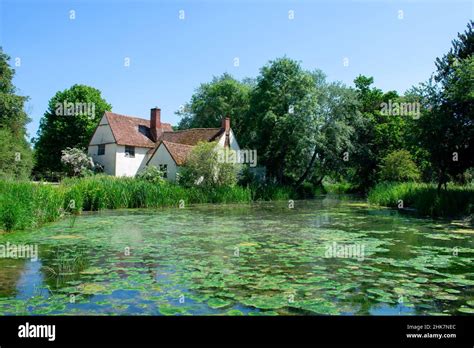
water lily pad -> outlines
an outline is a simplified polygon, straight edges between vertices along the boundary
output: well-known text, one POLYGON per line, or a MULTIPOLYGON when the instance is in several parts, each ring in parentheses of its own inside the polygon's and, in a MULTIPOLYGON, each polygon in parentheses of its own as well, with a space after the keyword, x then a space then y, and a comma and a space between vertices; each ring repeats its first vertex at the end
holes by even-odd
POLYGON ((49 237, 50 239, 59 240, 76 239, 80 239, 84 238, 83 236, 75 235, 57 235, 49 237))
POLYGON ((458 299, 458 296, 453 295, 449 294, 436 294, 435 297, 436 299, 443 300, 454 301, 458 299))
POLYGON ((78 291, 84 294, 89 294, 91 295, 98 294, 102 292, 106 291, 106 287, 104 285, 93 283, 84 283, 78 286, 78 291))
POLYGON ((474 314, 474 308, 463 306, 462 305, 459 309, 458 307, 458 311, 463 313, 474 314))
POLYGON ((216 309, 218 308, 222 308, 228 306, 233 303, 230 301, 225 300, 218 298, 211 298, 207 303, 209 307, 216 309))
POLYGON ((239 310, 234 309, 232 310, 228 310, 230 311, 226 312, 226 315, 233 316, 241 316, 244 314, 239 310))
POLYGON ((103 273, 103 269, 102 269, 98 267, 91 267, 86 269, 83 271, 79 273, 84 274, 88 274, 93 275, 103 273))
POLYGON ((244 242, 239 244, 238 245, 238 246, 243 247, 251 247, 260 245, 258 243, 248 242, 244 242))

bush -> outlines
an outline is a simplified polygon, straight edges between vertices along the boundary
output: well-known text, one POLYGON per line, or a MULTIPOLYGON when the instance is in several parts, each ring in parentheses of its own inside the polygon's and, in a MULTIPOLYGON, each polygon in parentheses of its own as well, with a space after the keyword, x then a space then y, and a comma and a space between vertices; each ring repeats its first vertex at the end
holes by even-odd
POLYGON ((190 187, 197 186, 205 188, 211 188, 227 186, 233 186, 237 184, 237 177, 240 169, 240 165, 220 160, 220 156, 218 151, 225 151, 227 150, 216 149, 216 142, 201 142, 193 148, 180 172, 179 179, 179 183, 186 187, 190 187))
POLYGON ((382 164, 380 168, 379 176, 382 181, 397 182, 414 181, 418 181, 420 177, 420 173, 409 152, 405 150, 398 150, 389 154, 382 160, 382 164))
POLYGON ((331 181, 327 181, 323 182, 324 191, 328 193, 339 194, 343 194, 350 193, 354 191, 355 191, 355 187, 350 183, 346 181, 333 182, 331 181))
POLYGON ((69 147, 62 151, 61 161, 65 166, 68 170, 69 175, 74 176, 84 176, 92 174, 95 167, 93 160, 81 149, 69 147))
POLYGON ((146 166, 144 169, 137 173, 135 177, 138 179, 147 181, 156 184, 160 184, 164 183, 165 179, 164 178, 164 173, 161 171, 155 166, 146 166))

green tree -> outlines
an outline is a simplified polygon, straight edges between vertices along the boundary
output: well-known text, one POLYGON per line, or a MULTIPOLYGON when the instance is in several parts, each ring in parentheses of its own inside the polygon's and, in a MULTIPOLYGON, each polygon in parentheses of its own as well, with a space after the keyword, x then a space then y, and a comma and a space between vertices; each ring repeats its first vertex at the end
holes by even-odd
POLYGON ((201 84, 197 89, 191 98, 190 102, 184 105, 183 109, 175 113, 182 117, 178 127, 179 129, 198 128, 207 128, 220 127, 223 116, 230 116, 232 129, 240 141, 243 135, 244 120, 249 108, 249 97, 252 85, 250 80, 239 82, 230 75, 226 73, 221 76, 213 78, 211 82, 201 84))
POLYGON ((317 98, 318 104, 316 110, 317 118, 320 125, 316 130, 315 137, 316 141, 311 159, 308 164, 304 173, 295 184, 301 185, 306 179, 316 185, 320 185, 324 177, 328 175, 337 178, 341 178, 343 173, 347 172, 351 152, 353 151, 355 138, 355 125, 360 122, 360 114, 357 108, 358 107, 357 96, 354 90, 338 82, 330 83, 326 82, 325 76, 320 70, 313 73, 317 91, 318 89, 317 98))
POLYGON ((405 105, 413 100, 398 95, 395 91, 384 92, 376 87, 371 87, 374 78, 360 75, 354 80, 359 102, 359 109, 362 114, 362 119, 355 124, 357 139, 350 162, 353 169, 353 174, 350 181, 362 191, 366 191, 377 182, 377 171, 384 157, 394 151, 402 149, 410 149, 413 140, 412 131, 416 119, 420 116, 412 110, 406 110, 405 105))
POLYGON ((259 157, 259 162, 266 166, 268 176, 278 183, 287 184, 294 184, 303 176, 312 158, 317 141, 316 135, 320 122, 316 114, 318 92, 315 83, 314 77, 310 72, 303 70, 299 63, 285 57, 271 61, 261 69, 256 86, 252 92, 250 104, 250 108, 246 122, 247 128, 246 134, 249 138, 248 142, 251 148, 256 149, 259 157))
POLYGON ((466 31, 453 41, 453 46, 447 54, 436 60, 437 71, 433 78, 417 87, 413 88, 412 92, 420 96, 426 106, 418 124, 420 140, 423 146, 430 155, 431 164, 435 170, 436 178, 438 185, 438 190, 452 178, 461 174, 474 165, 474 149, 473 145, 474 129, 474 75, 474 63, 473 52, 474 46, 473 23, 471 20, 466 31))
POLYGON ((406 150, 397 150, 387 155, 382 161, 379 174, 382 181, 393 181, 397 182, 412 181, 418 181, 420 177, 420 173, 415 163, 412 158, 411 154, 406 150))
POLYGON ((24 110, 24 105, 28 98, 24 96, 20 96, 16 94, 16 89, 12 82, 15 71, 8 64, 10 58, 3 51, 0 46, 0 177, 23 179, 29 178, 33 164, 32 150, 26 138, 27 134, 26 129, 26 125, 30 120, 24 110))
POLYGON ((40 125, 35 142, 35 154, 36 164, 33 170, 37 173, 46 173, 49 171, 62 171, 65 169, 61 161, 61 150, 68 148, 87 148, 89 142, 97 124, 102 117, 105 111, 110 111, 112 107, 103 99, 99 90, 88 86, 77 84, 66 90, 57 92, 53 98, 49 101, 48 108, 40 122, 40 125))

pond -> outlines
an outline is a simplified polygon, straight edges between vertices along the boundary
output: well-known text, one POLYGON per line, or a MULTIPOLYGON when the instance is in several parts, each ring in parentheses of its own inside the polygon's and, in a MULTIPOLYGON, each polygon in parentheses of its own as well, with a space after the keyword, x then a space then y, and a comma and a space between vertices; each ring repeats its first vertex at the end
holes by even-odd
POLYGON ((363 200, 345 196, 326 196, 313 200, 289 202, 265 202, 248 205, 201 205, 153 210, 125 210, 107 211, 68 218, 37 230, 0 234, 0 243, 5 257, 0 258, 0 315, 305 315, 474 315, 474 231, 462 223, 416 218, 389 209, 370 207, 363 200), (19 247, 27 252, 20 256, 19 247))

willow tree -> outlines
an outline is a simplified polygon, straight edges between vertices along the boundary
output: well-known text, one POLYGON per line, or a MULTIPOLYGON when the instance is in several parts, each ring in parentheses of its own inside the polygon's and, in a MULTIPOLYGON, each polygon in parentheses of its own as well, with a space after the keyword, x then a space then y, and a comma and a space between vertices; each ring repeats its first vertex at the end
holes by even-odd
POLYGON ((29 177, 33 163, 32 156, 32 151, 30 145, 26 139, 27 134, 26 129, 26 125, 30 120, 24 110, 24 104, 28 99, 27 97, 18 95, 15 87, 12 82, 15 72, 9 65, 9 56, 4 53, 0 46, 0 177, 24 179, 29 177))

